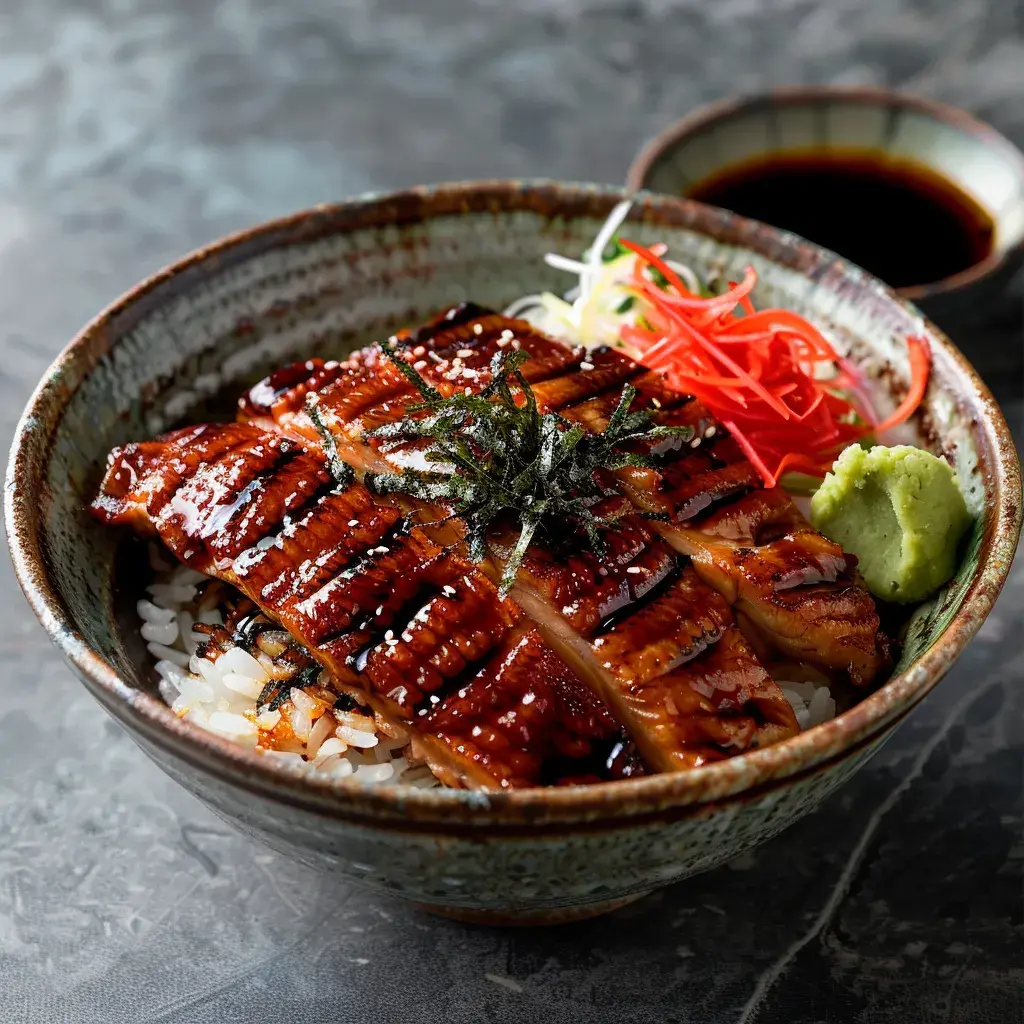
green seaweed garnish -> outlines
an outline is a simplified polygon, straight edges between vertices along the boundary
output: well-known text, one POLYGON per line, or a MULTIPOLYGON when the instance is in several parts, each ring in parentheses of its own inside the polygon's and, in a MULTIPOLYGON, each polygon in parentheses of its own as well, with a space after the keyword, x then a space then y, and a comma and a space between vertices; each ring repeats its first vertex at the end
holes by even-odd
POLYGON ((324 420, 319 407, 319 395, 313 393, 308 396, 306 402, 306 411, 320 436, 329 469, 338 486, 339 490, 343 490, 350 486, 355 480, 355 473, 353 468, 341 458, 337 448, 336 440, 324 420))
POLYGON ((290 699, 292 688, 304 689, 316 684, 322 671, 320 665, 312 664, 300 669, 291 677, 285 680, 269 680, 258 698, 256 704, 258 711, 268 710, 272 711, 279 710, 282 705, 290 699))
POLYGON ((592 433, 555 412, 542 413, 521 368, 528 354, 512 349, 499 350, 490 362, 491 381, 477 394, 458 393, 446 398, 387 342, 381 348, 418 391, 424 401, 409 408, 403 420, 376 428, 366 436, 381 440, 428 441, 423 457, 437 469, 396 474, 366 474, 364 484, 376 494, 405 493, 426 501, 447 503, 454 516, 464 521, 470 559, 480 562, 486 554, 488 529, 501 517, 521 523, 519 538, 507 560, 498 588, 503 595, 510 589, 529 545, 538 532, 555 541, 580 528, 597 555, 606 552, 602 532, 613 528, 627 512, 623 501, 619 510, 604 515, 594 509, 605 499, 619 495, 600 481, 601 471, 656 465, 654 456, 628 448, 670 437, 692 440, 693 428, 653 426, 648 411, 629 412, 637 390, 627 383, 604 431, 592 433))

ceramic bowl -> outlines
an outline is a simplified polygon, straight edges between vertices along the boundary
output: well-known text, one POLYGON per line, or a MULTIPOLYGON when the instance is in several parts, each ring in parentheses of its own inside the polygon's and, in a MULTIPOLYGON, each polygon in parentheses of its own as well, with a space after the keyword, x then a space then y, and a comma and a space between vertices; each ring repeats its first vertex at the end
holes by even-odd
POLYGON ((775 153, 815 150, 878 150, 893 159, 919 163, 956 184, 988 214, 995 227, 993 249, 988 258, 944 280, 899 289, 899 295, 914 302, 940 322, 949 323, 977 316, 982 302, 993 299, 1024 262, 1024 154, 1005 137, 966 112, 923 98, 879 88, 814 86, 786 88, 747 98, 729 99, 700 108, 662 131, 641 150, 628 171, 627 186, 679 196, 711 175, 751 159, 775 153))
POLYGON ((596 786, 491 793, 375 787, 305 776, 177 719, 158 697, 152 665, 138 637, 134 608, 140 582, 118 569, 119 533, 99 526, 85 512, 111 446, 149 436, 192 415, 222 392, 231 395, 279 363, 314 354, 337 355, 466 298, 497 307, 526 292, 567 285, 541 258, 545 250, 582 251, 622 192, 577 185, 485 182, 427 188, 325 206, 255 228, 197 251, 132 290, 86 326, 49 368, 17 429, 6 484, 6 522, 17 575, 36 614, 90 691, 158 765, 227 820, 277 849, 370 888, 464 917, 488 921, 555 921, 599 912, 673 880, 713 867, 775 834, 814 807, 870 757, 907 713, 934 687, 985 619, 1007 573, 1021 520, 1017 457, 1001 413, 974 371, 944 336, 884 286, 817 247, 717 209, 651 195, 639 197, 625 231, 640 242, 667 241, 676 255, 706 273, 738 274, 751 263, 761 274, 756 301, 790 306, 822 324, 869 372, 883 408, 906 379, 905 334, 925 333, 934 351, 934 376, 915 426, 924 444, 952 459, 977 520, 961 571, 943 593, 914 619, 894 678, 840 717, 775 746, 700 769, 596 786))

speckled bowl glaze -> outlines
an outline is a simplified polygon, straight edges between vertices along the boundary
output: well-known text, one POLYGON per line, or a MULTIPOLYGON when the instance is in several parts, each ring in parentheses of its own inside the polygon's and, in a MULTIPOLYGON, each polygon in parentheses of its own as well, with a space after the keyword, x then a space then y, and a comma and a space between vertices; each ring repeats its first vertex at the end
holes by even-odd
POLYGON ((894 160, 917 162, 955 183, 988 213, 995 227, 993 250, 982 262, 943 280, 899 289, 899 295, 914 302, 942 324, 977 318, 980 303, 1003 288, 1024 262, 1024 155, 1009 139, 965 111, 925 98, 876 87, 811 86, 781 88, 762 95, 728 99, 699 108, 657 134, 637 155, 627 174, 627 187, 680 195, 714 173, 766 154, 786 152, 866 150, 881 151, 894 160))
POLYGON ((567 283, 540 258, 549 248, 568 253, 586 247, 621 191, 576 185, 485 182, 426 188, 321 207, 247 231, 198 251, 133 289, 90 323, 58 357, 30 401, 14 440, 6 485, 6 523, 18 578, 44 626, 93 694, 156 763, 223 817, 271 846, 367 887, 475 921, 553 922, 607 910, 660 885, 714 866, 770 837, 813 808, 856 770, 942 677, 989 612, 1010 565, 1020 525, 1020 472, 1008 430, 992 397, 959 352, 912 308, 874 280, 813 245, 714 208, 648 195, 639 197, 625 231, 640 242, 666 240, 675 254, 704 272, 738 274, 749 262, 760 272, 757 301, 790 306, 828 327, 871 375, 884 407, 906 376, 903 336, 923 331, 934 351, 934 376, 915 428, 926 445, 952 459, 977 519, 959 576, 914 620, 894 678, 845 714, 782 744, 697 770, 589 787, 492 793, 375 787, 303 776, 177 719, 157 696, 151 665, 137 637, 133 594, 114 570, 118 533, 100 527, 84 513, 111 446, 157 432, 192 415, 219 392, 234 393, 279 362, 316 353, 337 355, 467 297, 497 307, 526 292, 567 283))

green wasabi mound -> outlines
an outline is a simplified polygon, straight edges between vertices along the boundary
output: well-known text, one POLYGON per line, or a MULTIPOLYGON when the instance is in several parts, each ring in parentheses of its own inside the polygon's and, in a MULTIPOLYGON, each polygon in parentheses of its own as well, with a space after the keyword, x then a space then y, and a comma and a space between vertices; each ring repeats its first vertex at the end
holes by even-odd
POLYGON ((956 570, 957 545, 971 521, 950 464, 925 451, 908 446, 877 446, 867 450, 855 444, 843 452, 811 500, 811 521, 815 528, 858 558, 860 571, 870 592, 882 600, 905 603, 922 601, 951 578, 956 570))

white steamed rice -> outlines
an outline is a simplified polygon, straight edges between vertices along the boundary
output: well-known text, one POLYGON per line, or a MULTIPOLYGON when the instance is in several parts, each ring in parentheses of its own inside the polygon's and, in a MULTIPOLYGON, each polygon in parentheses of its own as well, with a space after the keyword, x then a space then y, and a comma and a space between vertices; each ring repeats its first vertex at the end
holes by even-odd
POLYGON ((811 682, 780 681, 779 685, 784 695, 793 708, 801 730, 805 730, 834 718, 836 714, 836 704, 830 693, 828 686, 811 682))
POLYGON ((199 584, 209 578, 186 567, 171 569, 154 553, 151 557, 160 575, 148 589, 149 598, 138 601, 142 635, 156 661, 160 693, 178 716, 244 747, 261 748, 263 755, 293 764, 308 771, 353 778, 365 784, 404 783, 424 789, 440 785, 427 766, 412 764, 407 756, 408 737, 387 735, 368 712, 335 710, 296 686, 290 689, 290 697, 279 709, 257 712, 257 702, 265 686, 279 670, 272 658, 257 648, 255 656, 240 646, 230 646, 214 662, 196 653, 208 637, 193 630, 194 624, 224 625, 220 609, 199 609, 199 584), (298 749, 284 751, 264 748, 266 741, 287 714, 298 749))

